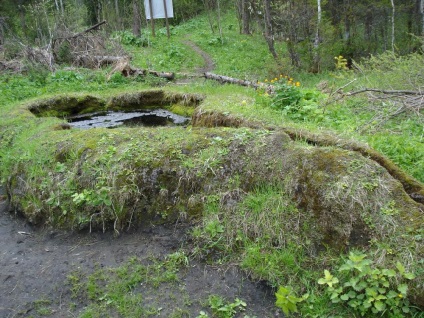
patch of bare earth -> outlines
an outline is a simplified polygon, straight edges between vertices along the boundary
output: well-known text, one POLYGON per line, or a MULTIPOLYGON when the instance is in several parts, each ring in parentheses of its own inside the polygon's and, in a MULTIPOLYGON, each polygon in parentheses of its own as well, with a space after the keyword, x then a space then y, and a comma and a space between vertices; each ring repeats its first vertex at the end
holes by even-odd
MULTIPOLYGON (((21 317, 43 317, 37 309, 37 303, 47 302, 49 310, 48 317, 78 317, 87 304, 86 300, 73 298, 67 279, 70 274, 77 272, 83 275, 88 275, 99 269, 117 267, 126 263, 130 257, 136 257, 141 260, 154 257, 160 259, 180 248, 186 242, 189 226, 177 224, 166 226, 151 226, 123 233, 118 237, 114 237, 113 233, 72 233, 36 228, 10 213, 3 194, 0 203, 0 277, 0 318, 21 317)), ((151 289, 143 297, 148 304, 161 309, 159 317, 168 317, 175 309, 175 304, 181 300, 174 297, 184 297, 188 300, 185 312, 192 317, 197 316, 201 310, 205 310, 205 302, 210 294, 217 294, 231 301, 238 297, 247 303, 246 314, 259 317, 278 317, 274 304, 274 298, 272 290, 263 284, 251 282, 235 267, 212 266, 197 262, 190 262, 189 267, 179 273, 179 281, 173 285, 168 284, 151 289)))

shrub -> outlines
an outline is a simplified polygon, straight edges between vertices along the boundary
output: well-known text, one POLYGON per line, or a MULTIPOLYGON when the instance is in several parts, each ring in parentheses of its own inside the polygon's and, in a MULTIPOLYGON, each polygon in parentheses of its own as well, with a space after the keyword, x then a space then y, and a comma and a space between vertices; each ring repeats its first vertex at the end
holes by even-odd
POLYGON ((327 270, 324 271, 325 277, 318 280, 318 284, 327 285, 327 291, 333 303, 345 302, 345 303, 363 316, 372 314, 383 314, 387 312, 398 317, 403 313, 409 313, 411 310, 407 296, 408 286, 403 282, 405 279, 410 280, 415 278, 414 274, 406 272, 404 267, 399 261, 396 265, 397 271, 393 269, 381 269, 373 266, 372 261, 366 258, 366 254, 351 252, 346 262, 338 270, 344 275, 339 278, 334 276, 327 270), (337 287, 340 282, 341 286, 337 287))

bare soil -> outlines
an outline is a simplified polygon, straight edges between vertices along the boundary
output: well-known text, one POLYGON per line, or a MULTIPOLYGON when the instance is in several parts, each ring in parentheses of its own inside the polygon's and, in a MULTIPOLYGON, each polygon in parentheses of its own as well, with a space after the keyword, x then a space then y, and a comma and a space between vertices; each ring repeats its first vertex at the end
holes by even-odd
MULTIPOLYGON (((135 229, 117 237, 110 233, 63 232, 50 229, 33 227, 24 220, 10 213, 4 194, 0 196, 0 278, 0 317, 77 317, 87 304, 85 299, 72 299, 67 277, 72 273, 76 272, 87 275, 99 268, 113 268, 122 265, 131 257, 135 256, 140 259, 155 257, 160 259, 180 248, 187 240, 187 230, 191 227, 183 224, 135 229), (37 308, 39 302, 48 302, 50 313, 41 315, 37 308)), ((208 310, 205 301, 210 294, 217 294, 231 301, 238 297, 247 303, 247 310, 240 317, 247 314, 251 317, 279 317, 279 313, 274 305, 273 291, 265 284, 252 282, 234 266, 213 266, 192 260, 189 267, 179 274, 178 286, 165 285, 149 291, 149 297, 143 295, 146 301, 151 301, 157 307, 162 309, 158 316, 168 317, 179 301, 178 295, 189 300, 185 317, 196 317, 201 310, 208 310)), ((115 312, 111 317, 118 317, 115 312)))
POLYGON ((197 73, 203 74, 203 73, 212 71, 215 67, 215 65, 212 58, 211 58, 209 54, 208 54, 199 47, 196 44, 189 40, 184 41, 184 42, 187 46, 191 47, 194 51, 202 57, 204 61, 204 66, 200 68, 196 69, 197 73))

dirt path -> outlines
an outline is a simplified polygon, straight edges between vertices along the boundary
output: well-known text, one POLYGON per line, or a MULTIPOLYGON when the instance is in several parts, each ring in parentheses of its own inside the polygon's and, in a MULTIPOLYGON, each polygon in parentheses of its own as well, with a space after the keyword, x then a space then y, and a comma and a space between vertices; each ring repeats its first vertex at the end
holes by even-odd
MULTIPOLYGON (((46 229, 35 228, 7 211, 7 205, 2 195, 0 204, 0 318, 17 317, 78 317, 82 309, 87 305, 86 301, 72 299, 70 287, 67 283, 67 276, 76 271, 87 275, 99 268, 114 268, 123 264, 132 256, 142 259, 153 257, 162 258, 178 249, 186 239, 187 225, 152 227, 137 230, 115 237, 110 233, 68 233, 46 229), (37 309, 40 303, 48 304, 47 316, 37 309)), ((201 310, 205 310, 204 302, 210 294, 217 294, 231 300, 238 297, 246 302, 247 306, 246 314, 258 317, 279 317, 273 304, 274 300, 271 290, 263 285, 251 282, 234 267, 212 266, 197 262, 190 262, 190 266, 180 276, 178 286, 160 286, 154 290, 155 296, 149 290, 149 298, 156 306, 163 308, 158 316, 169 317, 182 290, 186 298, 190 299, 190 305, 184 310, 189 314, 181 317, 196 317, 201 310), (170 293, 178 296, 168 297, 161 296, 170 293)), ((109 317, 121 317, 115 313, 109 317)))
POLYGON ((183 42, 184 44, 190 47, 198 54, 203 58, 204 62, 204 66, 195 70, 199 73, 202 74, 206 72, 211 72, 215 67, 215 65, 212 58, 211 58, 209 54, 204 51, 194 43, 189 40, 187 40, 183 42))

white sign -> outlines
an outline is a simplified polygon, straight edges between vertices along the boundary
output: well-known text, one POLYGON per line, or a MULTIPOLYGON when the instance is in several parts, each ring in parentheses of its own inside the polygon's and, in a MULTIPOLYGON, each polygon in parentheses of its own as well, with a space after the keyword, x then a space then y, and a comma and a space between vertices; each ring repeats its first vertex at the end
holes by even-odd
POLYGON ((150 7, 150 1, 152 4, 153 19, 163 18, 167 18, 165 17, 172 18, 173 16, 173 7, 172 0, 144 0, 146 18, 151 20, 150 7), (166 1, 166 12, 167 14, 165 16, 165 8, 164 4, 166 1))

